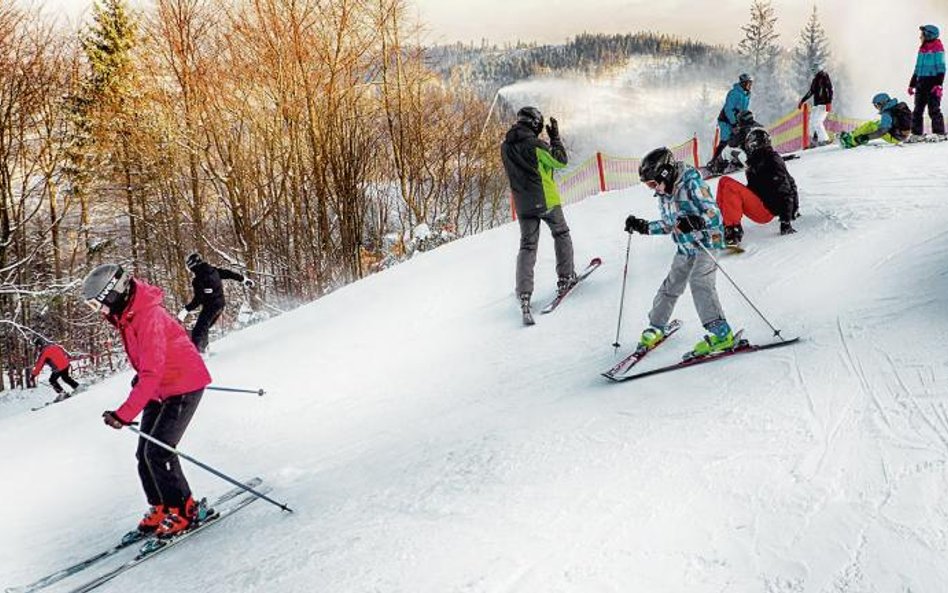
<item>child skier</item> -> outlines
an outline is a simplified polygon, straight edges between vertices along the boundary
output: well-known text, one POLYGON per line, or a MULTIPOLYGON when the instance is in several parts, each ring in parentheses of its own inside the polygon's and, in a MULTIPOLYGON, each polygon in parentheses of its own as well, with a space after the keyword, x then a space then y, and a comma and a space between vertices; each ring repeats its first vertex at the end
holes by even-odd
POLYGON ((772 148, 770 134, 764 128, 756 128, 747 134, 744 147, 748 157, 746 173, 747 186, 729 177, 722 177, 717 188, 717 203, 723 216, 725 244, 738 246, 743 236, 742 217, 746 216, 756 223, 765 224, 778 217, 780 221, 780 235, 796 233, 790 222, 798 216, 798 194, 795 181, 788 171, 782 157, 772 148))
POLYGON ((704 249, 722 249, 722 225, 720 213, 708 187, 697 170, 675 159, 671 151, 665 147, 652 150, 643 158, 639 168, 640 179, 658 196, 661 218, 652 222, 629 215, 625 222, 625 231, 649 235, 670 234, 677 245, 677 251, 668 274, 655 296, 649 316, 649 326, 641 334, 640 347, 650 349, 662 340, 677 300, 683 294, 686 284, 690 286, 695 305, 702 323, 709 333, 694 348, 690 355, 702 356, 732 348, 735 344, 734 336, 721 307, 715 287, 716 266, 714 260, 704 249))
POLYGON ((880 138, 890 143, 897 144, 906 140, 910 134, 912 122, 912 112, 905 103, 901 102, 882 91, 873 97, 872 102, 881 115, 880 121, 867 121, 850 132, 841 132, 840 137, 840 143, 843 148, 851 148, 865 144, 873 139, 880 138))
POLYGON ((912 136, 906 141, 911 142, 925 140, 923 124, 924 112, 927 107, 932 126, 933 140, 945 140, 944 118, 940 107, 946 68, 943 45, 939 37, 939 28, 933 25, 924 25, 919 28, 921 45, 918 52, 915 68, 908 89, 908 94, 915 97, 912 121, 912 136))
POLYGON ((71 360, 69 355, 63 347, 54 343, 48 343, 42 338, 37 338, 36 345, 40 350, 31 374, 33 378, 37 377, 41 372, 44 366, 49 366, 52 372, 49 381, 57 395, 54 401, 58 402, 71 396, 80 391, 80 386, 69 374, 71 360), (59 383, 60 378, 73 390, 68 395, 59 383))
MULTIPOLYGON (((117 430, 128 425, 141 413, 140 431, 174 448, 180 441, 211 379, 202 359, 184 330, 162 306, 163 292, 126 272, 118 264, 103 264, 91 271, 84 280, 82 290, 83 301, 119 330, 129 361, 137 373, 126 401, 118 409, 103 412, 103 421, 117 430)), ((197 517, 198 508, 176 455, 140 437, 136 453, 139 477, 151 508, 137 527, 143 533, 153 532, 163 539, 186 530, 197 517)))

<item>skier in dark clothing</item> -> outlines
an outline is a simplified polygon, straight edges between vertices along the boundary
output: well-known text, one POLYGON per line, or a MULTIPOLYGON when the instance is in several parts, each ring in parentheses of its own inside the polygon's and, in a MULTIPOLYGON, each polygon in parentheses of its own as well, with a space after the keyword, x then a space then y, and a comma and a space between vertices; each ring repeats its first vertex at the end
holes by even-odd
MULTIPOLYGON (((83 281, 82 292, 84 302, 118 329, 130 363, 137 373, 126 401, 117 409, 103 412, 103 423, 118 430, 128 425, 141 413, 140 431, 172 447, 177 445, 191 420, 211 378, 203 361, 183 329, 162 306, 163 294, 161 290, 133 277, 116 264, 103 264, 91 271, 83 281)), ((177 455, 140 437, 136 453, 139 477, 151 508, 137 528, 144 533, 155 533, 159 538, 172 536, 184 530, 201 517, 201 505, 195 502, 177 455)))
POLYGON ((915 142, 925 140, 923 123, 924 113, 927 107, 932 124, 933 137, 927 140, 938 141, 945 139, 945 127, 941 104, 946 67, 943 44, 939 37, 939 28, 933 25, 924 25, 919 28, 921 45, 919 49, 915 68, 909 84, 908 94, 915 96, 912 124, 912 135, 906 142, 915 142))
POLYGON ((523 107, 517 114, 518 120, 509 130, 501 147, 501 155, 513 196, 521 233, 520 247, 517 260, 516 289, 523 312, 529 314, 531 297, 534 287, 534 271, 541 220, 548 225, 553 236, 558 279, 557 288, 559 295, 565 292, 576 283, 572 239, 561 206, 561 200, 553 176, 553 170, 567 167, 568 157, 560 137, 556 119, 551 118, 546 128, 549 145, 538 137, 544 127, 544 120, 540 111, 534 107, 523 107))
POLYGON ((766 224, 776 217, 780 219, 780 235, 796 233, 790 222, 798 216, 798 193, 795 181, 787 170, 782 157, 772 148, 770 136, 764 128, 757 128, 748 133, 745 143, 745 150, 748 155, 746 174, 747 186, 729 177, 722 178, 718 185, 717 203, 721 211, 725 228, 725 244, 738 245, 743 237, 742 218, 746 216, 758 224, 766 224))
POLYGON ((830 142, 824 123, 830 111, 833 98, 833 87, 829 74, 817 66, 812 66, 814 75, 808 91, 800 100, 798 104, 798 109, 802 109, 805 102, 811 98, 813 99, 813 107, 810 111, 810 130, 817 140, 812 146, 826 145, 830 142))
POLYGON ((199 253, 191 253, 186 260, 187 267, 194 275, 192 282, 194 293, 192 300, 179 311, 177 318, 183 322, 191 311, 201 307, 201 311, 191 333, 191 338, 194 344, 201 353, 205 352, 208 342, 208 336, 210 329, 218 319, 225 306, 225 301, 222 280, 232 280, 240 282, 251 289, 255 286, 253 280, 246 278, 241 274, 224 268, 215 267, 204 261, 199 253))
POLYGON ((32 377, 37 377, 41 372, 44 366, 49 366, 51 370, 50 384, 58 395, 54 401, 60 401, 80 391, 80 385, 69 376, 70 357, 63 347, 54 343, 47 343, 43 338, 38 338, 35 343, 40 350, 35 364, 31 372, 32 377), (60 378, 71 387, 72 393, 66 394, 59 382, 60 378))

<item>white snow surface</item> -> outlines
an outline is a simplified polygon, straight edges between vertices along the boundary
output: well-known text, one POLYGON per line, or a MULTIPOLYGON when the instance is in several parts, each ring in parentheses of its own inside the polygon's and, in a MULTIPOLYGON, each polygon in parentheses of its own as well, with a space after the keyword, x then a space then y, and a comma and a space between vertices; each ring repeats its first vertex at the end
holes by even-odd
MULTIPOLYGON (((567 209, 579 268, 594 255, 606 263, 556 311, 523 328, 512 286, 519 232, 515 223, 429 251, 290 313, 221 339, 208 363, 216 384, 267 389, 265 397, 207 391, 180 450, 237 477, 264 476, 276 499, 296 509, 290 516, 261 501, 100 588, 104 592, 399 592, 464 593, 605 592, 930 593, 948 588, 948 322, 948 144, 815 150, 788 164, 800 187, 802 216, 792 237, 745 221, 747 254, 722 256, 720 262, 776 326, 802 343, 623 384, 610 384, 598 374, 611 366, 627 237, 622 228, 626 214, 657 218, 656 200, 643 188, 604 194, 567 209)), ((131 373, 123 373, 60 405, 0 414, 0 532, 0 587, 24 584, 112 544, 146 509, 135 468, 135 435, 103 426, 100 414, 125 400, 131 373)), ((632 237, 621 351, 632 348, 675 250, 669 237, 632 237)), ((685 327, 641 364, 645 369, 675 360, 703 334, 687 292, 675 311, 685 327)), ((757 343, 771 340, 770 331, 720 273, 718 289, 730 322, 757 343)), ((536 305, 545 304, 555 287, 552 242, 544 228, 537 267, 536 305)), ((230 486, 185 462, 195 494, 212 497, 230 486)), ((112 564, 108 562, 47 590, 64 591, 112 564)))

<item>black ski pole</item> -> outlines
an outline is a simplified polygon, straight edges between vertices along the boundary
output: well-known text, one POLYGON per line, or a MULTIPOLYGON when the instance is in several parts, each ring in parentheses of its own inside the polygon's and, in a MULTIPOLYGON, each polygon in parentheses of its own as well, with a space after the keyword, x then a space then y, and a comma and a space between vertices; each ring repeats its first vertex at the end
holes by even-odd
POLYGON ((620 299, 620 306, 617 327, 615 342, 613 344, 616 354, 620 346, 619 339, 621 324, 624 306, 624 298, 626 287, 626 283, 631 244, 632 234, 629 233, 623 273, 623 280, 620 299))
POLYGON ((204 389, 210 390, 230 392, 247 393, 251 393, 263 396, 265 393, 264 389, 251 389, 237 388, 209 385, 204 389))
POLYGON ((278 507, 282 510, 288 512, 294 512, 286 504, 282 504, 277 502, 265 495, 247 486, 219 471, 197 460, 161 441, 145 433, 133 426, 129 425, 129 429, 143 438, 187 460, 201 468, 262 499, 278 507))
POLYGON ((738 292, 747 302, 756 313, 760 316, 773 332, 775 337, 779 338, 782 341, 786 341, 781 334, 781 330, 777 330, 754 304, 731 277, 727 273, 711 253, 700 241, 694 242, 710 257, 715 265, 735 288, 738 292))

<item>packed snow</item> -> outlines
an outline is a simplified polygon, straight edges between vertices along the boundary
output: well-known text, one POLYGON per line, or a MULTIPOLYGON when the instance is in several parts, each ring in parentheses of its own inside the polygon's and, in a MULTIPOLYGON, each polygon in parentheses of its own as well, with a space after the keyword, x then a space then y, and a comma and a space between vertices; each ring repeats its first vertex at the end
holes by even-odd
MULTIPOLYGON (((297 592, 699 592, 838 593, 943 591, 948 580, 948 383, 948 144, 814 149, 788 165, 802 192, 798 234, 780 238, 775 225, 745 224, 745 255, 721 255, 720 263, 773 324, 801 343, 618 385, 598 375, 618 359, 613 349, 627 240, 622 221, 628 213, 657 218, 656 201, 645 188, 602 194, 567 209, 580 268, 594 255, 606 262, 552 315, 536 315, 537 326, 522 328, 512 283, 519 235, 516 223, 457 241, 346 287, 312 304, 219 340, 208 363, 216 385, 267 389, 264 396, 207 392, 180 450, 237 477, 263 476, 291 515, 261 501, 101 587, 102 592, 168 593, 297 592)), ((63 403, 28 411, 50 397, 40 389, 0 405, 0 526, 0 587, 22 585, 113 544, 147 510, 135 469, 135 435, 105 427, 99 415, 124 401, 132 373, 124 372, 63 403)), ((670 238, 632 236, 620 355, 632 348, 675 250, 670 238)), ((703 335, 687 292, 676 309, 685 327, 641 363, 647 369, 674 361, 703 335)), ((770 342, 772 333, 721 274, 717 284, 730 322, 754 342, 770 342)), ((537 309, 555 292, 552 241, 544 230, 537 267, 537 309)), ((212 498, 230 485, 185 462, 195 493, 212 498)), ((63 592, 134 554, 129 551, 46 590, 63 592)))

